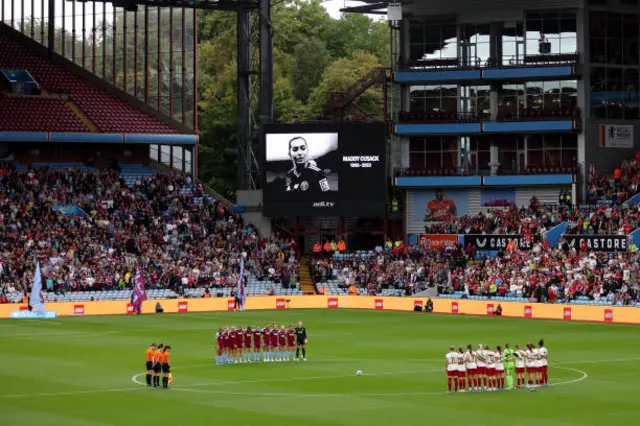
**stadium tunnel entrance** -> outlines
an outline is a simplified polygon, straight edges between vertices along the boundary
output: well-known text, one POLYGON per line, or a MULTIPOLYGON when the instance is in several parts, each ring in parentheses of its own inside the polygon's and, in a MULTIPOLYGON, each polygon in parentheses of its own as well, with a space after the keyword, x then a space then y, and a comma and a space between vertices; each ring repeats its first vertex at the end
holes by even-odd
POLYGON ((340 241, 344 241, 345 247, 344 251, 352 252, 360 250, 371 250, 378 246, 383 246, 386 239, 389 235, 389 229, 402 229, 402 225, 394 226, 385 218, 277 218, 272 220, 272 227, 275 232, 282 234, 289 234, 296 242, 301 253, 313 253, 315 244, 320 244, 323 252, 325 243, 333 243, 337 245, 340 241))

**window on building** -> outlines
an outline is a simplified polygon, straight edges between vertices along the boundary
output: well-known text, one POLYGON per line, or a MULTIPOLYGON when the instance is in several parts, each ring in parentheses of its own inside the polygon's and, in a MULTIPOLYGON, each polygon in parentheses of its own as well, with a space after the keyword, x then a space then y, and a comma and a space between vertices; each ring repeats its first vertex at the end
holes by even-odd
POLYGON ((410 60, 447 59, 453 59, 457 58, 458 51, 457 36, 457 27, 455 18, 449 18, 439 19, 424 18, 411 21, 409 30, 410 60))
POLYGON ((456 85, 445 85, 441 86, 410 86, 410 112, 415 113, 426 113, 442 111, 449 112, 453 112, 457 111, 457 94, 458 90, 456 85))
POLYGON ((467 64, 475 66, 485 66, 489 64, 489 59, 491 58, 490 39, 490 24, 482 24, 478 25, 474 24, 472 25, 464 25, 461 30, 461 42, 462 55, 467 64))
POLYGON ((567 168, 574 167, 577 161, 577 134, 542 134, 529 136, 527 147, 527 167, 562 167, 567 168))
POLYGON ((425 169, 432 170, 457 168, 459 143, 457 136, 436 136, 434 137, 431 136, 427 137, 419 137, 411 138, 409 142, 409 150, 410 168, 417 169, 425 169))
POLYGON ((502 41, 502 65, 510 65, 521 64, 524 60, 524 26, 523 22, 519 22, 514 25, 509 26, 507 25, 503 28, 502 41))
POLYGON ((577 50, 577 18, 575 12, 567 12, 539 13, 527 13, 525 25, 525 34, 526 56, 532 56, 546 54, 574 54, 577 50), (544 50, 545 43, 548 43, 549 51, 544 50))

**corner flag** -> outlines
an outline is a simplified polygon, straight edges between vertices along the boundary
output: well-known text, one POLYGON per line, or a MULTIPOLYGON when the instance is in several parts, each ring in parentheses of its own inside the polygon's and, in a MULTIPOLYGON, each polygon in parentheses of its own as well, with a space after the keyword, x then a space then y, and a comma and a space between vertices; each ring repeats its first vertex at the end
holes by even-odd
POLYGON ((238 280, 237 292, 237 296, 240 301, 240 311, 244 310, 244 306, 246 302, 245 276, 244 275, 244 256, 241 255, 240 268, 240 276, 238 280))
POLYGON ((42 288, 42 282, 40 266, 38 261, 36 268, 36 270, 32 286, 32 289, 29 301, 29 305, 31 306, 33 310, 44 313, 45 309, 44 302, 44 294, 42 288))
POLYGON ((146 291, 143 280, 140 266, 138 264, 137 268, 136 273, 134 280, 133 300, 134 310, 137 314, 141 313, 142 302, 147 299, 146 291))

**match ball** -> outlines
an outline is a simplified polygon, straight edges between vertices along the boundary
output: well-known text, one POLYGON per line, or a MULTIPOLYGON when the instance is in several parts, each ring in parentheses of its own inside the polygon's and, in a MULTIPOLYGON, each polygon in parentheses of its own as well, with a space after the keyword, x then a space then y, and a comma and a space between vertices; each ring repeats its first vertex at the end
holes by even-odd
POLYGON ((363 375, 363 371, 361 370, 357 370, 356 374, 357 376, 361 376, 363 375))
POLYGON ((168 379, 168 383, 170 386, 173 382, 173 377, 172 373, 170 373, 168 379))

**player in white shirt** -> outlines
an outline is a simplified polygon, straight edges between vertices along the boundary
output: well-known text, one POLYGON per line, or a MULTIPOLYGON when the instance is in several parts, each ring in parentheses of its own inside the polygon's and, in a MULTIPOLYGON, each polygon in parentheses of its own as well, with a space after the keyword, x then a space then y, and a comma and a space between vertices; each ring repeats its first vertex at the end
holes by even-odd
POLYGON ((535 359, 532 349, 532 345, 527 343, 525 354, 525 365, 527 373, 528 379, 528 386, 531 387, 534 385, 535 381, 536 370, 535 359))
POLYGON ((515 386, 519 388, 525 385, 525 381, 525 351, 522 350, 519 344, 517 344, 515 352, 516 357, 515 361, 515 365, 517 380, 517 386, 515 386))
POLYGON ((498 390, 504 390, 505 380, 505 374, 504 357, 501 346, 498 345, 496 348, 495 357, 495 366, 496 376, 495 381, 497 385, 498 390))
POLYGON ((548 350, 544 345, 544 341, 541 339, 539 342, 539 354, 541 358, 541 368, 542 382, 542 386, 548 386, 548 350))
POLYGON ((476 357, 471 345, 469 344, 465 353, 465 359, 467 374, 468 383, 468 387, 470 391, 480 391, 477 375, 478 370, 476 362, 476 357))
POLYGON ((486 373, 488 384, 488 390, 493 391, 497 389, 496 380, 495 352, 491 351, 489 346, 486 346, 484 352, 486 363, 486 373))
POLYGON ((458 354, 455 350, 454 346, 450 346, 450 351, 445 355, 448 388, 448 392, 452 392, 452 385, 455 385, 455 389, 457 392, 458 382, 458 367, 457 369, 458 354))
POLYGON ((466 377, 465 356, 463 351, 461 347, 458 350, 458 392, 465 392, 466 386, 466 377))
POLYGON ((531 349, 534 361, 534 367, 535 367, 534 371, 535 373, 534 378, 536 387, 539 387, 542 383, 542 375, 541 373, 542 369, 542 365, 541 356, 538 348, 531 345, 531 349))
POLYGON ((484 348, 482 344, 478 344, 478 350, 474 354, 475 359, 476 357, 477 370, 478 386, 480 390, 487 389, 486 363, 484 352, 484 348))

